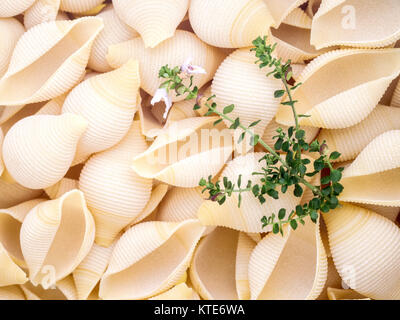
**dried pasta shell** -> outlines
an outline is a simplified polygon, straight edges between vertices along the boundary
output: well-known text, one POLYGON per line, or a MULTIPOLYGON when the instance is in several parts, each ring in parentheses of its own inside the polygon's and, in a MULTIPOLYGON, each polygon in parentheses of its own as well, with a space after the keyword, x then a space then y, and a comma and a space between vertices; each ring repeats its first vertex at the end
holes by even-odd
MULTIPOLYGON (((335 267, 332 257, 328 257, 328 269, 327 280, 326 280, 324 288, 321 293, 317 299, 318 300, 327 300, 329 299, 328 295, 328 291, 330 287, 341 287, 342 283, 342 280, 335 267)), ((329 250, 329 244, 327 242, 325 247, 325 251, 328 247, 329 250)), ((325 242, 323 238, 324 234, 321 234, 325 246, 325 242)), ((328 240, 326 234, 326 241, 329 241, 328 240)))
POLYGON ((79 184, 78 180, 68 178, 64 178, 57 182, 56 184, 45 189, 46 194, 48 195, 50 199, 54 200, 60 197, 66 193, 74 189, 78 189, 79 184))
POLYGON ((180 223, 158 222, 145 222, 134 226, 121 236, 116 244, 108 268, 101 281, 99 294, 102 299, 142 299, 157 295, 181 282, 190 263, 195 248, 205 228, 196 220, 187 220, 180 223))
POLYGON ((338 162, 350 160, 356 158, 359 153, 375 138, 386 131, 400 129, 400 109, 398 108, 381 105, 378 105, 366 118, 357 125, 342 129, 322 129, 318 137, 318 141, 325 141, 331 150, 336 150, 341 153, 341 156, 332 162, 338 162))
POLYGON ((4 137, 3 131, 2 130, 0 126, 0 178, 4 170, 4 166, 2 158, 2 148, 4 137))
MULTIPOLYGON (((262 120, 254 128, 254 132, 261 136, 278 109, 280 100, 274 97, 274 92, 282 87, 282 83, 278 80, 272 77, 266 77, 264 72, 255 64, 255 54, 247 49, 239 49, 230 54, 219 67, 212 83, 212 94, 216 96, 215 101, 218 105, 218 109, 222 112, 222 108, 233 103, 235 107, 230 116, 233 119, 239 117, 242 124, 247 127, 252 123, 258 120, 262 120)), ((243 130, 239 129, 234 132, 236 142, 243 130)), ((245 140, 244 144, 247 152, 250 147, 249 142, 245 140)), ((224 120, 227 125, 231 125, 228 121, 224 120)), ((241 149, 245 147, 241 146, 241 149)))
POLYGON ((125 136, 132 124, 139 100, 139 90, 140 82, 138 61, 134 60, 130 60, 120 68, 113 71, 92 77, 76 86, 67 97, 62 108, 62 113, 71 113, 84 117, 88 122, 88 127, 79 140, 75 157, 73 164, 77 164, 87 159, 89 155, 98 152, 103 151, 117 144, 125 136))
POLYGON ((9 17, 16 16, 20 14, 21 14, 32 5, 35 1, 36 0, 2 0, 0 4, 0 17, 9 17))
POLYGON ((107 248, 103 247, 93 244, 92 248, 88 254, 75 270, 73 272, 73 278, 76 286, 78 299, 83 300, 87 300, 90 294, 94 289, 96 285, 100 280, 106 269, 110 260, 111 256, 114 246, 110 246, 107 248))
POLYGON ((301 299, 312 300, 317 298, 323 290, 327 275, 328 264, 324 246, 321 239, 319 228, 319 218, 317 224, 312 223, 308 217, 304 226, 300 226, 294 231, 288 227, 284 227, 284 235, 269 233, 257 244, 251 255, 249 265, 249 279, 251 295, 251 299, 270 300, 282 299, 287 300, 299 300, 301 299), (302 276, 299 278, 299 271, 302 276))
MULTIPOLYGON (((227 227, 246 232, 258 233, 271 231, 269 227, 264 229, 262 227, 261 219, 264 215, 268 217, 277 212, 284 207, 289 213, 300 203, 300 198, 296 198, 293 194, 293 186, 284 194, 280 192, 278 201, 268 197, 265 203, 261 204, 259 200, 250 193, 243 193, 240 207, 238 207, 238 195, 234 192, 221 206, 217 202, 209 201, 205 201, 198 210, 198 218, 204 225, 221 226, 227 227)), ((247 155, 238 157, 229 162, 221 174, 221 176, 226 177, 231 181, 237 181, 241 173, 242 181, 247 183, 250 179, 255 184, 261 184, 259 176, 253 175, 253 172, 260 171, 263 164, 258 161, 264 156, 264 153, 248 153, 247 155)))
POLYGON ((225 130, 220 126, 214 127, 213 123, 219 118, 215 117, 196 117, 172 122, 162 130, 153 143, 146 151, 133 158, 132 169, 141 176, 147 178, 154 178, 170 185, 188 188, 198 186, 198 183, 202 177, 214 176, 223 166, 232 153, 232 141, 229 130, 225 130), (181 172, 190 172, 190 175, 182 175, 181 172))
POLYGON ((12 286, 0 287, 0 300, 26 300, 26 298, 23 291, 21 290, 19 286, 15 285, 12 286))
POLYGON ((67 172, 70 166, 75 153, 76 147, 80 137, 86 129, 87 125, 87 121, 82 117, 72 114, 64 114, 59 116, 47 115, 37 115, 25 118, 16 123, 8 132, 4 140, 3 147, 3 158, 7 170, 15 181, 25 187, 33 189, 38 189, 50 187, 59 181, 67 172))
POLYGON ((32 283, 36 285, 40 283, 47 282, 51 285, 69 275, 80 263, 89 252, 93 244, 95 233, 95 227, 93 218, 86 205, 83 193, 77 190, 73 190, 65 194, 61 197, 55 200, 46 201, 39 204, 29 212, 22 224, 20 235, 22 252, 29 270, 29 277, 32 283))
POLYGON ((86 17, 71 21, 56 21, 43 23, 23 34, 15 47, 8 70, 0 82, 0 105, 19 105, 49 100, 63 94, 73 87, 81 78, 84 73, 94 39, 104 26, 101 18, 86 17))
POLYGON ((374 205, 364 204, 356 204, 359 205, 359 206, 379 214, 390 220, 394 222, 396 222, 398 216, 400 211, 400 207, 391 207, 374 205))
POLYGON ((269 10, 275 22, 273 27, 277 28, 279 27, 281 23, 289 17, 293 11, 299 10, 299 6, 308 1, 304 0, 269 0, 264 2, 268 3, 267 4, 269 10))
POLYGON ((381 134, 369 143, 352 163, 343 172, 343 179, 341 180, 344 190, 338 198, 343 201, 386 206, 400 206, 400 199, 397 191, 400 186, 400 152, 399 148, 400 130, 392 130, 381 134))
MULTIPOLYGON (((305 69, 297 81, 304 83, 293 93, 293 99, 298 101, 296 105, 297 112, 311 116, 302 119, 298 122, 302 125, 334 129, 346 128, 357 124, 367 117, 377 104, 392 81, 400 72, 400 49, 383 49, 379 50, 357 49, 349 49, 345 50, 337 50, 326 53, 313 60, 305 69), (380 66, 376 68, 367 68, 371 65, 380 66), (340 74, 336 70, 341 70, 340 74)), ((287 125, 293 125, 293 117, 291 109, 281 105, 276 115, 277 122, 287 125)))
POLYGON ((239 235, 236 254, 235 273, 236 286, 237 294, 239 300, 249 300, 251 296, 248 275, 248 267, 251 254, 257 244, 254 240, 245 233, 241 232, 240 231, 239 235))
POLYGON ((200 299, 198 295, 192 288, 188 287, 185 283, 182 283, 175 286, 167 291, 149 299, 150 300, 198 300, 200 299))
POLYGON ((313 18, 311 41, 312 44, 319 48, 337 45, 344 45, 354 47, 367 47, 372 48, 385 47, 396 42, 400 37, 400 22, 397 14, 400 10, 400 2, 391 0, 383 0, 378 2, 373 0, 358 1, 346 0, 323 0, 321 6, 313 18), (384 28, 376 28, 375 25, 384 25, 384 28))
POLYGON ((349 289, 341 289, 333 288, 329 287, 327 290, 329 300, 371 300, 353 290, 349 289))
POLYGON ((393 222, 369 210, 348 204, 342 204, 342 207, 324 215, 324 220, 327 226, 330 246, 335 265, 341 277, 350 288, 367 297, 374 299, 400 299, 400 288, 398 284, 400 280, 400 230, 393 222))
POLYGON ((312 19, 300 8, 295 8, 282 22, 288 25, 298 27, 300 28, 311 29, 312 21, 312 19))
POLYGON ((14 182, 10 182, 6 181, 0 176, 0 208, 6 208, 14 206, 23 202, 37 198, 43 194, 43 190, 34 190, 26 188, 14 182))
POLYGON ((26 282, 27 278, 25 272, 15 263, 6 250, 0 241, 0 287, 18 284, 22 284, 26 282))
POLYGON ((274 23, 273 19, 265 1, 261 0, 192 0, 190 4, 189 13, 190 23, 197 36, 208 44, 219 47, 228 48, 248 47, 257 36, 266 35, 270 26, 274 23))
POLYGON ((109 6, 98 15, 98 17, 102 18, 104 23, 104 28, 96 38, 93 45, 88 63, 88 67, 99 72, 108 72, 112 70, 106 59, 108 48, 111 45, 130 40, 140 35, 133 29, 120 20, 112 6, 109 6))
POLYGON ((313 18, 315 14, 318 10, 321 4, 322 0, 309 0, 308 3, 306 10, 306 14, 307 13, 309 17, 313 18))
POLYGON ((24 24, 27 30, 41 23, 53 21, 57 20, 57 17, 60 5, 60 0, 37 0, 29 9, 25 11, 24 16, 24 24))
POLYGON ((393 95, 391 99, 390 105, 394 107, 400 107, 400 79, 393 93, 393 95))
POLYGON ((175 31, 187 12, 189 4, 189 0, 170 0, 166 1, 162 0, 149 0, 145 1, 137 0, 114 0, 113 2, 115 10, 119 17, 128 25, 139 32, 144 42, 146 48, 154 48, 160 43, 173 36, 175 31))
POLYGON ((85 194, 86 200, 96 222, 96 243, 103 246, 108 246, 112 243, 123 228, 125 227, 141 213, 150 198, 152 185, 152 180, 141 177, 130 169, 132 158, 147 149, 146 141, 140 132, 140 125, 138 121, 134 121, 133 125, 127 134, 121 142, 112 148, 108 150, 91 157, 85 165, 81 173, 79 181, 79 188, 85 194))
POLYGON ((77 293, 72 275, 69 275, 55 284, 46 289, 43 288, 43 285, 39 285, 35 286, 30 281, 20 286, 26 296, 27 300, 77 300, 77 293))
POLYGON ((61 5, 60 9, 67 12, 78 13, 83 13, 95 8, 100 5, 105 1, 103 0, 61 0, 61 5))
MULTIPOLYGON (((139 60, 141 83, 141 87, 149 94, 153 96, 163 80, 153 76, 158 73, 161 67, 167 64, 172 66, 181 65, 191 56, 193 59, 192 63, 203 67, 208 72, 205 74, 200 74, 195 76, 192 83, 200 88, 206 83, 211 80, 218 66, 225 57, 225 54, 220 50, 206 44, 196 37, 193 33, 181 30, 177 30, 172 38, 168 39, 153 49, 145 47, 143 40, 139 37, 122 43, 110 46, 108 51, 107 58, 108 63, 114 68, 119 67, 131 58, 139 60)), ((177 97, 173 96, 173 101, 180 101, 184 99, 184 96, 177 97)))
POLYGON ((222 299, 237 300, 238 298, 236 287, 235 274, 236 254, 239 232, 225 228, 216 228, 211 234, 202 239, 195 252, 190 268, 190 279, 192 284, 201 297, 208 300, 215 299, 221 300, 222 299))

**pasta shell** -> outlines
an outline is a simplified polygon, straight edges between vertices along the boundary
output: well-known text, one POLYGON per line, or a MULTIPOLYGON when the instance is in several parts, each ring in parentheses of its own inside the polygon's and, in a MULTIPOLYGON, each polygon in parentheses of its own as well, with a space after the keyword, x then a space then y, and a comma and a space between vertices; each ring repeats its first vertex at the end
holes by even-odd
POLYGON ((0 17, 9 17, 16 16, 20 14, 21 14, 32 5, 35 1, 36 0, 2 0, 0 6, 0 17))
POLYGON ((393 222, 371 211, 348 204, 341 204, 343 206, 323 216, 327 226, 330 246, 335 265, 341 277, 350 288, 367 297, 374 299, 400 299, 400 288, 398 284, 400 280, 400 230, 393 222))
POLYGON ((55 200, 51 200, 41 203, 29 212, 22 224, 20 236, 21 246, 22 252, 29 270, 29 278, 34 285, 47 283, 48 287, 49 286, 69 275, 80 263, 89 252, 93 244, 95 233, 95 227, 93 218, 86 205, 83 193, 77 190, 73 190, 65 194, 61 197, 55 200))
POLYGON ((264 2, 268 3, 267 4, 269 10, 275 22, 274 25, 275 28, 278 28, 283 21, 294 11, 300 9, 296 8, 308 1, 304 0, 269 0, 264 2))
POLYGON ((64 114, 59 116, 47 115, 37 115, 25 118, 16 123, 8 132, 4 140, 3 147, 3 158, 7 170, 15 181, 25 187, 33 189, 38 189, 50 187, 62 179, 67 172, 72 162, 79 139, 87 127, 87 121, 82 117, 72 114, 64 114))
MULTIPOLYGON (((193 80, 193 84, 200 88, 206 83, 211 80, 217 68, 226 55, 220 50, 206 44, 197 38, 193 33, 181 30, 177 30, 172 38, 168 39, 153 49, 145 48, 143 40, 139 37, 132 40, 109 46, 107 57, 108 63, 114 68, 119 67, 131 58, 139 60, 141 83, 141 87, 149 94, 153 96, 163 81, 156 77, 161 67, 167 64, 171 66, 182 65, 191 56, 193 59, 192 63, 203 67, 208 73, 196 75, 193 80)), ((177 97, 173 96, 173 101, 179 101, 184 99, 184 96, 177 97)))
POLYGON ((191 25, 197 36, 208 44, 219 47, 228 48, 248 47, 257 36, 266 35, 270 26, 275 22, 267 6, 266 1, 260 0, 191 0, 189 11, 189 16, 191 25))
MULTIPOLYGON (((321 4, 322 0, 309 0, 308 3, 306 11, 309 16, 309 17, 313 18, 315 14, 318 10, 321 4)), ((328 3, 327 1, 326 3, 328 3)))
POLYGON ((248 267, 251 254, 255 247, 257 243, 245 233, 240 232, 238 240, 236 255, 235 273, 236 287, 237 293, 239 300, 249 300, 251 296, 250 291, 248 275, 248 267))
MULTIPOLYGON (((198 211, 198 218, 204 225, 221 226, 227 227, 246 232, 258 233, 270 231, 270 228, 263 229, 261 221, 263 216, 270 216, 284 207, 290 213, 299 203, 301 198, 296 198, 293 194, 293 186, 285 193, 279 193, 279 199, 275 200, 268 197, 265 203, 261 204, 259 200, 251 193, 243 193, 240 207, 238 207, 238 193, 233 193, 221 206, 217 202, 209 201, 204 201, 198 211)), ((237 181, 241 173, 243 183, 251 180, 253 184, 261 184, 259 176, 253 175, 253 172, 260 171, 263 164, 258 161, 263 157, 264 153, 250 153, 246 155, 238 157, 228 163, 221 176, 226 177, 231 181, 237 181)))
POLYGON ((363 204, 359 204, 359 206, 379 214, 390 220, 394 222, 396 222, 398 216, 400 211, 400 208, 398 207, 390 207, 374 205, 363 204))
POLYGON ((156 296, 149 299, 150 300, 199 300, 199 296, 198 295, 193 289, 188 287, 185 283, 182 283, 175 286, 169 290, 156 296))
POLYGON ((136 225, 123 234, 116 244, 108 268, 101 281, 99 294, 102 299, 144 299, 158 294, 169 289, 180 282, 188 267, 196 245, 200 238, 205 228, 195 220, 187 220, 180 223, 156 222, 147 222, 136 225))
POLYGON ((15 285, 12 286, 0 287, 0 300, 26 300, 26 298, 23 291, 21 290, 19 286, 15 285))
POLYGON ((213 123, 219 118, 215 117, 199 117, 195 118, 190 118, 171 123, 163 129, 154 142, 146 151, 134 157, 132 168, 139 175, 146 178, 154 178, 170 185, 189 188, 197 186, 202 177, 214 176, 223 166, 232 153, 232 141, 229 130, 224 129, 220 126, 214 127, 213 123), (190 175, 182 176, 181 172, 190 172, 190 175))
POLYGON ((53 21, 57 20, 58 11, 60 6, 60 0, 37 0, 29 9, 25 11, 24 16, 24 24, 27 30, 41 23, 53 21))
POLYGON ((76 13, 80 13, 88 11, 95 8, 104 2, 104 0, 61 0, 61 10, 68 12, 76 13))
POLYGON ((400 199, 397 191, 399 187, 400 179, 400 151, 398 142, 400 138, 400 130, 392 130, 381 134, 369 143, 352 163, 343 172, 343 178, 341 182, 344 188, 338 199, 347 202, 353 202, 386 206, 400 206, 400 199))
POLYGON ((173 36, 175 31, 187 12, 189 4, 189 0, 170 0, 166 1, 162 0, 149 0, 145 1, 137 0, 114 0, 113 2, 115 10, 119 17, 128 25, 139 32, 144 42, 146 48, 154 48, 160 43, 173 36))
POLYGON ((0 176, 0 208, 6 208, 11 207, 26 201, 31 200, 40 196, 43 194, 43 190, 34 190, 26 188, 14 182, 10 182, 6 181, 0 176))
POLYGON ((48 195, 50 199, 54 200, 60 197, 66 193, 74 189, 78 189, 79 184, 78 180, 66 178, 64 178, 57 182, 56 184, 45 189, 46 194, 48 195))
POLYGON ((18 284, 22 284, 26 282, 27 278, 25 273, 13 260, 1 242, 0 243, 0 287, 18 284))
POLYGON ((300 226, 295 232, 288 227, 284 227, 284 235, 269 233, 257 244, 251 255, 249 265, 249 280, 251 295, 251 299, 270 300, 284 299, 285 300, 316 299, 322 291, 327 278, 328 265, 325 250, 321 238, 319 228, 319 218, 317 224, 312 223, 308 217, 304 226, 300 226))
POLYGON ((328 288, 328 294, 329 300, 372 300, 367 298, 353 290, 349 289, 343 289, 331 288, 332 287, 328 288))
POLYGON ((75 87, 67 97, 62 109, 62 113, 71 113, 84 117, 88 122, 88 127, 81 137, 78 144, 75 158, 73 163, 76 164, 87 159, 89 155, 98 152, 103 151, 117 144, 125 136, 132 124, 134 115, 137 109, 140 82, 138 61, 130 60, 120 68, 110 72, 92 77, 75 87))
MULTIPOLYGON (((300 125, 319 127, 331 129, 337 129, 349 127, 357 124, 367 117, 379 101, 390 84, 400 73, 400 49, 385 49, 379 50, 349 49, 332 51, 322 55, 312 61, 303 72, 298 81, 304 83, 293 93, 293 99, 298 101, 296 107, 298 113, 311 116, 299 120, 300 125), (379 68, 367 68, 371 65, 380 66, 379 68), (341 70, 340 74, 336 70, 341 70)), ((293 121, 292 109, 282 105, 278 110, 276 117, 277 122, 287 125, 292 125, 293 121)))
POLYGON ((394 43, 400 38, 400 22, 397 14, 400 10, 400 2, 389 0, 383 0, 378 2, 373 0, 360 1, 340 0, 324 0, 313 19, 311 41, 312 44, 319 48, 337 45, 344 45, 354 47, 366 47, 373 48, 384 47, 394 43), (384 28, 376 28, 377 25, 384 25, 384 28), (373 18, 373 23, 370 22, 373 18))
POLYGON ((381 105, 378 105, 363 121, 356 125, 345 129, 322 129, 318 137, 318 141, 325 141, 331 150, 336 150, 341 153, 341 156, 332 162, 346 161, 353 159, 375 138, 386 131, 400 129, 400 109, 398 108, 381 105))
POLYGON ((77 300, 77 294, 73 278, 71 275, 70 275, 59 281, 48 289, 44 289, 42 285, 35 286, 30 281, 20 286, 26 296, 27 300, 77 300))
POLYGON ((81 173, 79 181, 79 188, 85 195, 89 207, 96 221, 96 243, 103 246, 109 246, 115 239, 120 231, 138 216, 139 216, 150 198, 152 185, 152 180, 141 177, 131 170, 131 161, 134 156, 144 151, 147 147, 146 141, 140 132, 140 124, 136 120, 127 134, 121 142, 112 148, 106 151, 93 156, 88 161, 85 165, 81 173))
POLYGON ((298 27, 300 28, 311 29, 312 21, 312 19, 300 8, 295 8, 290 13, 282 22, 288 25, 298 27))
POLYGON ((0 82, 0 105, 19 105, 49 100, 61 95, 71 89, 80 79, 84 73, 94 39, 104 26, 100 18, 87 17, 71 21, 56 21, 43 23, 27 31, 19 40, 14 50, 8 70, 0 82))
POLYGON ((391 99, 391 106, 396 107, 400 107, 400 79, 393 93, 393 95, 391 99))
POLYGON ((4 170, 4 166, 2 158, 2 148, 4 137, 3 131, 2 130, 0 126, 0 178, 4 170))
MULTIPOLYGON (((247 49, 239 49, 230 54, 219 67, 212 83, 212 94, 216 95, 215 102, 217 103, 219 111, 223 112, 222 108, 233 103, 235 107, 230 116, 233 119, 239 117, 242 124, 247 127, 252 123, 258 120, 262 120, 254 128, 254 132, 261 136, 278 109, 280 100, 274 97, 274 92, 282 87, 282 82, 272 77, 266 77, 264 72, 254 63, 256 59, 254 53, 247 49)), ((238 141, 239 136, 243 131, 239 129, 234 131, 235 141, 238 141)), ((244 141, 240 150, 245 147, 247 152, 250 147, 248 141, 244 141)), ((228 121, 224 120, 229 127, 231 125, 228 121)))
POLYGON ((102 247, 94 244, 91 250, 85 258, 73 272, 73 278, 76 285, 78 297, 81 300, 86 300, 97 284, 100 280, 106 269, 110 260, 111 256, 114 246, 109 246, 108 248, 102 247))
MULTIPOLYGON (((342 283, 342 280, 335 267, 332 257, 328 257, 328 270, 327 279, 324 288, 321 293, 317 300, 328 300, 329 298, 329 288, 332 287, 341 287, 342 283)), ((329 245, 327 242, 327 246, 329 247, 329 245)))
POLYGON ((112 6, 109 6, 97 16, 102 18, 104 23, 104 28, 97 37, 94 42, 89 59, 88 66, 90 69, 100 72, 108 72, 112 70, 106 59, 108 48, 111 45, 130 40, 140 35, 133 29, 120 20, 112 6))

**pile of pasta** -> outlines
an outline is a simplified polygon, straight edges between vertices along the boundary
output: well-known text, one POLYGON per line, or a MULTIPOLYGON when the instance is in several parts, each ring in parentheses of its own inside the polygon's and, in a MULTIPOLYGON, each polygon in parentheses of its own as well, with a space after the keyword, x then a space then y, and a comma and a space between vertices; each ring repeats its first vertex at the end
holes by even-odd
POLYGON ((116 0, 1 0, 0 8, 0 299, 400 299, 400 230, 396 221, 400 207, 400 25, 398 0, 116 0), (172 96, 173 105, 165 122, 162 116, 166 105, 158 103, 153 107, 150 102, 161 83, 157 73, 163 65, 180 66, 189 58, 208 73, 195 75, 193 80, 203 97, 214 95, 219 108, 234 103, 233 118, 239 117, 244 125, 261 120, 254 130, 270 145, 278 127, 286 128, 294 123, 291 113, 273 93, 283 85, 256 65, 254 54, 249 50, 253 39, 266 35, 271 43, 277 43, 276 54, 284 60, 292 59, 293 79, 303 83, 294 93, 298 113, 310 115, 299 120, 309 142, 317 138, 342 154, 335 165, 344 167, 341 207, 321 216, 316 225, 309 220, 295 231, 285 227, 283 236, 262 228, 261 218, 284 208, 290 211, 311 196, 307 192, 301 200, 288 192, 261 204, 250 194, 244 194, 240 208, 235 194, 222 205, 208 200, 198 184, 201 178, 226 176, 235 182, 241 173, 243 181, 258 182, 253 174, 265 149, 239 148, 234 142, 238 133, 227 131, 227 123, 212 124, 219 118, 205 115, 204 99, 197 100, 203 108, 193 111, 195 100, 184 100, 184 96, 172 96), (203 148, 188 149, 204 132, 224 135, 224 139, 203 148))

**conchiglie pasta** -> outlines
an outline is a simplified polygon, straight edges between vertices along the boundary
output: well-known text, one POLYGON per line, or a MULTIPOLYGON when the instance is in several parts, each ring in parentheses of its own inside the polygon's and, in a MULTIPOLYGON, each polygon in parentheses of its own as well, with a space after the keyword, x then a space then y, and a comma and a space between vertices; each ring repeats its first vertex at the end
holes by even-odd
POLYGON ((53 200, 58 198, 62 196, 64 194, 74 189, 78 189, 79 184, 78 180, 67 178, 63 178, 54 185, 44 189, 49 198, 53 200))
POLYGON ((400 299, 400 288, 398 284, 400 281, 400 230, 393 222, 369 210, 348 204, 343 204, 341 208, 337 208, 332 212, 323 215, 327 226, 330 246, 335 265, 341 277, 350 288, 367 297, 374 299, 400 299))
MULTIPOLYGON (((192 83, 200 88, 212 78, 217 68, 226 55, 223 52, 216 48, 209 46, 196 37, 193 33, 181 30, 177 30, 172 38, 168 39, 153 49, 145 47, 143 40, 139 37, 122 43, 110 46, 107 56, 108 63, 114 68, 119 67, 130 59, 137 59, 139 62, 141 77, 141 87, 149 94, 153 96, 163 80, 153 75, 157 75, 161 67, 167 64, 171 66, 181 65, 189 58, 193 58, 192 64, 201 66, 206 70, 206 74, 196 75, 192 83)), ((184 96, 177 97, 173 96, 173 101, 179 101, 184 99, 184 96)))
POLYGON ((64 114, 59 116, 47 115, 37 115, 25 118, 16 123, 8 132, 4 140, 3 147, 3 158, 7 170, 14 180, 23 186, 33 189, 38 189, 50 187, 59 181, 67 172, 72 162, 79 139, 87 127, 87 121, 82 117, 72 114, 64 114))
POLYGON ((252 252, 257 244, 258 242, 254 241, 247 233, 240 232, 238 240, 236 255, 235 272, 236 289, 239 300, 249 300, 251 296, 248 276, 249 276, 248 272, 249 262, 252 252))
POLYGON ((149 299, 150 300, 200 300, 199 296, 198 295, 192 288, 188 287, 185 283, 182 283, 175 286, 167 291, 149 299))
POLYGON ((47 284, 44 283, 40 285, 35 286, 30 281, 20 286, 25 295, 27 300, 77 300, 77 293, 72 275, 69 275, 63 279, 58 281, 48 289, 44 289, 43 285, 47 288, 47 284))
POLYGON ((32 5, 35 1, 36 0, 2 0, 0 4, 0 17, 9 17, 16 16, 20 14, 21 14, 32 5))
POLYGON ((61 5, 60 9, 67 12, 78 13, 83 13, 90 10, 95 8, 104 2, 104 0, 61 0, 61 5))
POLYGON ((306 2, 306 0, 268 0, 266 1, 265 1, 271 14, 274 19, 274 27, 277 28, 279 27, 281 23, 289 17, 293 11, 300 10, 296 7, 298 7, 306 2))
POLYGON ((21 203, 30 200, 37 198, 43 194, 43 190, 35 190, 24 187, 15 182, 6 181, 0 176, 0 208, 7 208, 21 203))
POLYGON ((270 26, 275 22, 268 9, 266 1, 260 0, 191 0, 189 11, 189 18, 194 31, 198 37, 207 43, 214 46, 226 48, 234 48, 250 46, 253 40, 258 36, 267 34, 270 26))
POLYGON ((122 20, 131 27, 139 32, 144 42, 146 48, 154 48, 163 41, 173 36, 177 27, 182 20, 186 13, 189 5, 189 0, 148 0, 144 1, 138 0, 114 0, 113 2, 116 12, 121 19, 122 20))
POLYGON ((101 281, 99 294, 102 299, 142 299, 157 295, 180 283, 184 278, 195 248, 205 228, 197 220, 187 220, 180 223, 158 222, 145 222, 134 226, 121 236, 116 244, 108 268, 101 281))
MULTIPOLYGON (((337 129, 349 127, 357 124, 367 117, 379 101, 390 84, 400 73, 400 49, 369 50, 365 49, 349 49, 332 51, 322 55, 312 61, 302 73, 298 81, 304 83, 293 93, 293 99, 298 101, 296 107, 298 113, 307 115, 311 117, 299 118, 300 125, 319 127, 331 129, 337 129), (369 67, 374 64, 374 68, 369 67)), ((292 125, 293 118, 291 109, 286 106, 281 106, 278 111, 276 117, 277 122, 287 125, 292 125)))
POLYGON ((47 22, 58 20, 57 18, 58 12, 60 5, 60 0, 37 0, 29 9, 25 11, 24 16, 24 24, 27 30, 37 25, 42 23, 47 22))
POLYGON ((71 89, 81 78, 84 73, 94 39, 103 27, 102 19, 86 17, 71 21, 58 21, 43 23, 38 26, 27 31, 19 40, 14 50, 8 70, 0 82, 0 105, 18 105, 44 101, 57 97, 71 89))
POLYGON ((29 277, 32 283, 36 285, 45 282, 50 286, 70 274, 79 264, 89 252, 93 244, 95 233, 95 227, 93 218, 86 205, 83 193, 77 190, 73 190, 65 194, 61 197, 55 200, 46 201, 39 204, 29 212, 22 224, 20 236, 22 252, 29 270, 29 277))

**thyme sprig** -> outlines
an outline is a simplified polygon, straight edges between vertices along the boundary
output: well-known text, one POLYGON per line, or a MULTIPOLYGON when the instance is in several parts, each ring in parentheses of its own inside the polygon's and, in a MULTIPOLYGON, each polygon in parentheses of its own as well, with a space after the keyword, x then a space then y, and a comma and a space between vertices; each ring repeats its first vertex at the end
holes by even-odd
MULTIPOLYGON (((261 204, 265 203, 267 197, 279 200, 279 192, 286 193, 290 188, 296 197, 303 197, 305 187, 312 191, 313 197, 310 201, 302 205, 297 205, 294 211, 288 212, 284 208, 268 217, 264 216, 261 221, 263 227, 272 226, 273 233, 283 233, 283 226, 289 224, 294 231, 301 224, 305 224, 305 218, 309 216, 315 224, 319 216, 318 211, 326 213, 340 206, 338 198, 344 187, 340 184, 343 168, 334 169, 331 162, 341 156, 338 151, 330 152, 325 142, 321 143, 316 140, 309 144, 305 141, 305 131, 299 127, 299 119, 308 115, 298 114, 295 105, 297 101, 293 99, 293 93, 302 83, 292 85, 288 82, 292 79, 291 60, 284 63, 272 55, 277 45, 268 45, 265 38, 259 37, 253 41, 254 47, 249 50, 255 52, 256 62, 260 69, 269 68, 267 76, 271 76, 282 81, 283 88, 274 92, 275 98, 285 98, 281 105, 290 107, 293 113, 294 125, 289 127, 286 132, 282 128, 278 128, 274 137, 275 143, 272 148, 265 142, 252 130, 261 121, 256 121, 247 126, 241 123, 238 117, 234 118, 230 116, 234 109, 234 105, 225 106, 220 112, 217 108, 217 104, 211 100, 216 96, 207 97, 205 105, 208 109, 205 116, 216 114, 221 118, 214 122, 215 125, 224 120, 230 124, 230 130, 242 129, 237 143, 242 143, 246 135, 250 135, 250 145, 254 146, 258 144, 264 147, 267 151, 259 161, 264 164, 259 172, 253 172, 253 176, 260 176, 260 183, 255 184, 250 180, 244 185, 240 174, 236 182, 231 181, 226 177, 214 183, 211 176, 200 180, 199 185, 203 187, 203 192, 209 191, 209 200, 217 202, 221 205, 234 194, 238 194, 238 206, 240 207, 243 193, 249 192, 258 199, 261 204), (314 185, 307 180, 320 173, 325 167, 330 173, 321 178, 320 184, 314 185), (303 157, 306 151, 310 153, 318 153, 318 158, 313 163, 310 171, 311 161, 309 157, 303 157)), ((171 69, 166 65, 161 68, 159 77, 167 79, 160 87, 175 90, 176 94, 187 94, 186 100, 198 98, 198 88, 193 86, 193 77, 190 78, 190 83, 187 87, 181 80, 179 66, 171 69)), ((196 103, 193 109, 197 110, 201 107, 196 103)))

